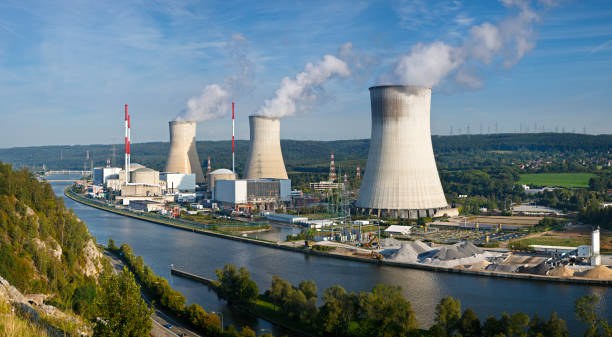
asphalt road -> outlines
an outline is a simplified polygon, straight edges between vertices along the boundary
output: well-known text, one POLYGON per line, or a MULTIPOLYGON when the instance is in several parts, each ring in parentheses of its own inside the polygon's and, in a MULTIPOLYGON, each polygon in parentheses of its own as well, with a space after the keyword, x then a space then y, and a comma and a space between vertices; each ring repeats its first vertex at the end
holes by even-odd
MULTIPOLYGON (((153 327, 151 333, 152 336, 157 337, 164 337, 187 336, 193 337, 196 336, 202 336, 187 328, 182 326, 168 315, 157 308, 155 308, 155 312, 151 316, 153 323, 153 327), (166 327, 167 324, 172 324, 170 329, 166 327)), ((109 258, 115 272, 119 274, 125 265, 122 261, 113 255, 105 251, 103 254, 109 258)), ((141 295, 150 306, 151 301, 141 290, 141 295)))

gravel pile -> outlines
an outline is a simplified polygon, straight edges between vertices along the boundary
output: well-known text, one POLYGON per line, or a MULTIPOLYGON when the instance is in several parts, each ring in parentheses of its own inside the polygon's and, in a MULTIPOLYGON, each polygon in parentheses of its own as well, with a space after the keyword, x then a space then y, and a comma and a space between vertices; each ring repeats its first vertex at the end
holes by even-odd
POLYGON ((539 275, 547 275, 548 272, 551 268, 543 262, 533 267, 523 267, 519 268, 518 272, 539 275))
POLYGON ((486 252, 469 242, 463 242, 450 246, 445 246, 434 249, 421 241, 401 242, 399 248, 390 248, 397 247, 398 240, 389 241, 385 240, 383 247, 388 248, 381 252, 388 260, 397 262, 410 263, 419 263, 444 267, 469 266, 475 265, 474 268, 480 269, 485 268, 488 263, 488 259, 500 255, 496 253, 486 252))
POLYGON ((461 259, 465 258, 472 257, 483 254, 485 251, 477 247, 470 242, 461 242, 450 246, 442 247, 431 253, 429 257, 433 260, 447 261, 461 259))
POLYGON ((507 272, 512 273, 517 271, 518 270, 518 266, 514 265, 498 264, 490 264, 484 269, 487 271, 503 272, 507 272))
POLYGON ((406 262, 410 263, 419 262, 419 256, 424 253, 428 252, 433 249, 423 242, 417 240, 417 241, 402 242, 400 248, 393 250, 392 249, 383 251, 382 254, 386 256, 390 260, 400 262, 406 262))

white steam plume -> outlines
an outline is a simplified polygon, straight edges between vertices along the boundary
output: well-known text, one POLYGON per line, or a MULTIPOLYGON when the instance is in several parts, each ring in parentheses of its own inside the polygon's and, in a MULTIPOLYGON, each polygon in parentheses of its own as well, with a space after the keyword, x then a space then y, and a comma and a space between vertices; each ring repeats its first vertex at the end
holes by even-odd
POLYGON ((177 121, 203 121, 221 118, 228 114, 230 110, 231 97, 250 89, 253 77, 252 67, 252 63, 247 56, 248 41, 242 34, 233 34, 231 39, 227 46, 229 56, 232 61, 232 65, 237 68, 237 72, 230 76, 226 77, 222 85, 216 84, 210 84, 205 86, 199 96, 195 96, 189 99, 187 103, 187 108, 182 111, 176 118, 177 121))
POLYGON ((274 98, 266 100, 253 115, 272 117, 281 117, 293 115, 305 104, 314 102, 317 98, 317 91, 322 90, 322 85, 328 80, 337 76, 347 77, 351 74, 348 64, 344 61, 332 55, 325 55, 322 60, 315 64, 308 63, 303 71, 292 78, 286 77, 282 79, 280 87, 276 90, 274 98))
POLYGON ((451 76, 456 83, 474 88, 482 86, 482 82, 475 71, 479 66, 487 66, 500 59, 504 67, 509 68, 515 64, 529 51, 535 46, 532 26, 540 18, 530 6, 529 0, 501 0, 502 4, 508 8, 515 8, 519 10, 515 16, 511 16, 496 24, 486 22, 471 27, 468 34, 458 46, 452 46, 441 41, 436 41, 428 44, 418 43, 412 47, 410 53, 399 57, 390 73, 381 75, 378 80, 378 84, 395 84, 418 85, 430 87, 437 85, 445 78, 451 76))

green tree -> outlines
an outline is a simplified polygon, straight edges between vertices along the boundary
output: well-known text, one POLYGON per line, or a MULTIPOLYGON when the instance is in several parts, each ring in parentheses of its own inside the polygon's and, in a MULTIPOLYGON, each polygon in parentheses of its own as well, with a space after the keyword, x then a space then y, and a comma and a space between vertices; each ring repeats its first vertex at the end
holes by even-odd
POLYGON ((463 313, 459 322, 459 331, 463 337, 474 337, 481 336, 481 331, 480 322, 475 312, 471 309, 466 309, 463 313))
POLYGON ((305 296, 308 299, 316 298, 317 296, 317 292, 318 292, 316 284, 313 280, 308 281, 302 280, 299 285, 299 289, 305 296))
POLYGON ((367 293, 361 292, 359 296, 359 312, 358 314, 361 319, 361 335, 372 336, 401 336, 406 335, 414 331, 417 327, 416 317, 409 302, 402 296, 400 287, 395 287, 381 284, 373 288, 372 292, 367 293))
POLYGON ((225 296, 229 303, 244 304, 248 304, 255 301, 259 293, 259 291, 256 283, 250 279, 250 274, 245 267, 241 267, 238 271, 235 265, 228 264, 221 270, 217 269, 215 272, 220 283, 219 291, 225 296))
POLYGON ((345 335, 348 331, 350 322, 357 319, 358 298, 354 293, 348 294, 344 288, 338 285, 335 285, 325 290, 322 298, 324 303, 320 309, 316 321, 318 324, 318 328, 322 335, 337 336, 345 335))
POLYGON ((459 300, 455 300, 451 297, 447 297, 442 299, 436 307, 436 323, 444 328, 448 336, 452 335, 453 331, 457 329, 461 318, 461 305, 459 300))
POLYGON ((132 273, 125 268, 117 275, 105 275, 101 278, 99 292, 96 297, 95 303, 97 308, 96 315, 99 318, 95 324, 94 331, 94 336, 106 336, 111 337, 130 336, 134 337, 141 336, 148 336, 152 326, 150 315, 154 312, 147 305, 145 301, 141 298, 140 287, 136 282, 132 273))
POLYGON ((598 296, 594 295, 586 295, 575 300, 575 313, 579 320, 588 325, 588 327, 584 335, 585 337, 606 336, 612 336, 612 329, 606 320, 599 317, 597 313, 597 307, 600 300, 598 296))

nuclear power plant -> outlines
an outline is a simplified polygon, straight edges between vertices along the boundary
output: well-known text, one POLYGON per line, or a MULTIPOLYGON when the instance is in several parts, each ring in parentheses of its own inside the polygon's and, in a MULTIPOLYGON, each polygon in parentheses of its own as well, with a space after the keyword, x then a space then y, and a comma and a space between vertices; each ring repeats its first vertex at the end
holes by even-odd
POLYGON ((435 161, 431 139, 430 118, 431 88, 416 86, 376 86, 370 88, 372 129, 367 163, 362 185, 355 206, 362 213, 395 218, 408 218, 431 217, 439 210, 448 206, 443 192, 435 161))
POLYGON ((202 184, 206 181, 197 152, 196 147, 196 121, 169 121, 170 141, 170 147, 165 172, 174 172, 186 174, 194 173, 196 177, 196 184, 202 184))
POLYGON ((276 118, 260 116, 249 116, 250 134, 250 142, 243 179, 259 179, 263 178, 288 179, 281 150, 280 141, 280 119, 276 118))

